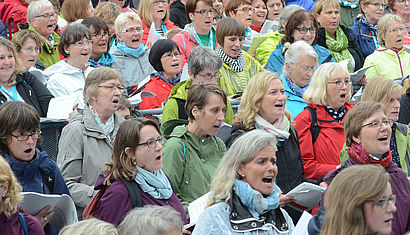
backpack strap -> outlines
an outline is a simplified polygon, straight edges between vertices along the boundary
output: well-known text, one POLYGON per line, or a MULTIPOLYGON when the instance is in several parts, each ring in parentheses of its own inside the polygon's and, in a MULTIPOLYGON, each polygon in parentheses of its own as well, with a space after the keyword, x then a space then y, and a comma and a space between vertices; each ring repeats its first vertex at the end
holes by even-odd
POLYGON ((47 174, 40 168, 39 167, 39 171, 42 177, 42 180, 44 184, 45 184, 48 189, 51 195, 54 191, 54 186, 55 178, 51 171, 49 174, 47 174))
POLYGON ((180 98, 175 98, 178 106, 178 119, 187 120, 188 120, 188 116, 186 112, 185 107, 186 100, 178 99, 180 98))
POLYGON ((19 220, 25 235, 28 235, 28 232, 26 220, 23 214, 19 212, 19 220))
POLYGON ((320 127, 317 122, 318 121, 317 116, 317 110, 309 106, 306 106, 305 109, 307 109, 309 111, 311 119, 311 128, 312 140, 312 144, 314 144, 320 132, 320 127))
POLYGON ((131 204, 132 208, 138 207, 142 207, 142 200, 139 186, 137 182, 133 180, 126 180, 125 178, 121 178, 121 180, 124 184, 129 192, 131 204))

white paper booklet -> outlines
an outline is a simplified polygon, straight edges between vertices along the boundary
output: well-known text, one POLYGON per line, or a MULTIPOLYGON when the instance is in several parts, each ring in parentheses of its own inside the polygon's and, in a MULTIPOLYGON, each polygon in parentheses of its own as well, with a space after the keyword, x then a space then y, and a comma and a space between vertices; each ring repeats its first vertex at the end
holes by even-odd
POLYGON ((295 202, 291 203, 291 205, 302 210, 307 210, 312 209, 318 205, 322 194, 325 190, 325 188, 323 188, 314 184, 306 182, 304 182, 299 185, 286 194, 288 196, 293 196, 295 201, 295 202))
POLYGON ((210 192, 208 192, 192 202, 188 204, 188 211, 190 218, 190 224, 184 226, 184 228, 186 228, 190 227, 195 224, 198 220, 199 216, 202 214, 205 209, 207 205, 209 200, 210 192))
POLYGON ((24 196, 24 198, 20 204, 20 208, 26 212, 32 215, 36 215, 42 209, 48 205, 50 205, 52 210, 56 208, 55 214, 50 222, 55 226, 58 231, 66 225, 72 224, 78 221, 75 205, 71 197, 65 194, 61 195, 47 194, 43 194, 32 192, 23 192, 20 194, 24 196))
POLYGON ((54 98, 50 99, 49 106, 47 114, 47 118, 54 119, 66 119, 70 116, 68 115, 73 112, 73 108, 75 104, 79 104, 78 108, 83 108, 84 106, 83 96, 82 92, 77 92, 70 95, 54 98))
POLYGON ((313 216, 309 213, 305 211, 304 211, 298 222, 295 227, 292 233, 292 235, 309 235, 308 232, 308 225, 310 220, 313 216))

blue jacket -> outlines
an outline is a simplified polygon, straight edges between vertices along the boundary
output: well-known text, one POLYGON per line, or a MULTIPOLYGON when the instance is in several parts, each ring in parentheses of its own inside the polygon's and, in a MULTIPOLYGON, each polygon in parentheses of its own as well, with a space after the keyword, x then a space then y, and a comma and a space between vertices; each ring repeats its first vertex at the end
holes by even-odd
POLYGON ((292 121, 300 112, 302 112, 307 105, 307 104, 302 97, 300 97, 293 92, 290 88, 288 83, 283 75, 281 75, 283 85, 285 89, 285 94, 287 98, 286 105, 286 109, 291 112, 292 117, 292 121))
MULTIPOLYGON (((278 44, 275 50, 274 50, 269 58, 265 68, 270 71, 274 72, 278 75, 281 75, 284 64, 284 54, 283 50, 285 44, 282 43, 278 44)), ((335 62, 329 50, 317 44, 315 44, 311 47, 313 47, 318 55, 319 61, 319 65, 320 65, 327 62, 335 62)))
POLYGON ((5 26, 5 25, 1 19, 0 22, 0 36, 5 37, 3 38, 7 38, 7 30, 5 26))
POLYGON ((312 12, 313 8, 315 4, 316 3, 312 0, 285 0, 285 6, 292 5, 298 5, 311 12, 312 12))
POLYGON ((352 33, 356 39, 359 44, 359 46, 364 58, 366 58, 366 57, 374 52, 376 48, 373 37, 368 29, 365 25, 361 23, 360 18, 356 18, 354 22, 352 28, 351 26, 352 33))

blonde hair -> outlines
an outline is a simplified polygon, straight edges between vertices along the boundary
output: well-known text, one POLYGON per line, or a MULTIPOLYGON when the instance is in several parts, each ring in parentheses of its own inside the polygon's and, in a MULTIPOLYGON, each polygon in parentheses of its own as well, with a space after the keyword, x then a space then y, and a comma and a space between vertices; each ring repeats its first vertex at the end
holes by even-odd
POLYGON ((0 37, 0 46, 4 46, 10 51, 11 51, 15 60, 15 70, 9 79, 8 82, 10 85, 14 85, 15 83, 17 74, 21 74, 25 72, 26 70, 25 66, 24 65, 21 61, 15 48, 11 41, 2 37, 0 37))
POLYGON ((380 199, 387 187, 390 177, 388 172, 381 165, 355 165, 347 168, 340 172, 334 179, 328 188, 325 194, 324 203, 326 213, 320 235, 334 235, 357 234, 368 234, 369 230, 366 221, 364 210, 364 204, 371 200, 375 204, 380 199))
POLYGON ((337 0, 320 0, 316 2, 314 7, 312 11, 312 14, 315 18, 317 13, 319 16, 322 12, 322 10, 328 7, 334 7, 338 9, 340 9, 340 8, 339 4, 337 0))
MULTIPOLYGON (((282 84, 282 79, 275 74, 269 71, 264 71, 255 75, 249 82, 242 96, 240 104, 240 111, 234 117, 233 125, 243 125, 247 131, 255 128, 255 118, 256 114, 260 111, 260 107, 255 104, 261 100, 266 93, 270 85, 271 81, 278 79, 282 84)), ((291 120, 290 112, 286 110, 285 113, 286 117, 291 120)))
POLYGON ((377 31, 378 35, 377 35, 379 43, 384 46, 385 46, 385 41, 384 39, 386 34, 388 30, 389 25, 394 22, 398 22, 401 26, 403 23, 403 22, 400 16, 391 14, 387 14, 383 16, 382 16, 378 22, 377 25, 377 31))
POLYGON ((397 93, 400 94, 402 90, 402 87, 397 83, 389 79, 387 79, 382 77, 378 77, 373 80, 370 81, 366 86, 363 92, 362 96, 361 101, 372 101, 379 102, 385 105, 389 102, 393 93, 397 93))
POLYGON ((100 2, 94 10, 93 15, 103 20, 105 19, 114 22, 117 17, 121 14, 121 10, 122 10, 118 5, 111 2, 100 2))
POLYGON ((119 234, 118 229, 112 224, 95 218, 91 218, 86 220, 85 220, 63 227, 61 231, 60 230, 59 235, 73 235, 71 234, 80 235, 91 235, 89 234, 96 235, 117 235, 119 234))
MULTIPOLYGON (((343 75, 347 76, 350 81, 350 75, 346 67, 343 66, 338 63, 332 62, 328 62, 330 63, 325 63, 319 66, 319 67, 314 73, 312 77, 308 88, 304 94, 303 99, 308 103, 313 103, 317 105, 321 105, 325 106, 328 105, 327 100, 327 90, 326 88, 328 83, 333 77, 343 75)), ((351 96, 351 90, 349 87, 347 94, 347 99, 350 100, 351 96)))
MULTIPOLYGON (((22 188, 18 182, 12 171, 10 166, 6 160, 1 156, 0 157, 0 184, 4 185, 8 183, 8 190, 5 195, 5 196, 1 198, 3 205, 3 212, 7 217, 17 212, 18 207, 19 203, 23 198, 19 193, 21 192, 22 188)), ((1 194, 0 197, 2 196, 1 194)))
MULTIPOLYGON (((154 0, 142 0, 139 2, 138 13, 138 14, 147 26, 150 27, 152 23, 153 20, 151 11, 151 7, 153 3, 154 0)), ((165 17, 161 20, 165 23, 167 23, 169 19, 169 13, 168 4, 167 6, 166 4, 165 9, 166 12, 165 17)))
POLYGON ((115 20, 114 26, 116 34, 121 33, 121 32, 125 24, 129 21, 134 21, 138 22, 141 26, 142 27, 141 19, 136 13, 132 12, 122 12, 115 20))

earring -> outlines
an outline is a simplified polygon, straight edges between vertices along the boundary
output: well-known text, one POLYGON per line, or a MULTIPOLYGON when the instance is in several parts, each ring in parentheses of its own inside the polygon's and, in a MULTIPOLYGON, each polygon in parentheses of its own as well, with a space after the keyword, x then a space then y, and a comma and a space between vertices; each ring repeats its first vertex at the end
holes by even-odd
POLYGON ((137 165, 136 161, 132 161, 132 163, 134 166, 138 166, 137 165))
POLYGON ((6 194, 4 194, 3 193, 2 198, 4 198, 6 194))

